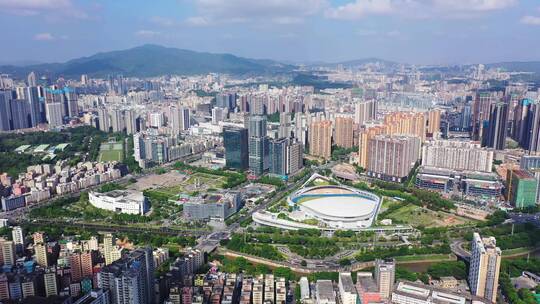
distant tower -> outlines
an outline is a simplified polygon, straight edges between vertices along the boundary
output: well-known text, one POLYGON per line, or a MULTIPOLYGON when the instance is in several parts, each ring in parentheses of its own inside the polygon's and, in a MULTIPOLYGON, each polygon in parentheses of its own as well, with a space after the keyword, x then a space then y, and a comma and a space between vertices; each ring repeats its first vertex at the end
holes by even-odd
POLYGON ((88 75, 84 74, 82 75, 81 76, 81 84, 84 85, 89 85, 89 79, 88 75))
POLYGON ((37 77, 34 71, 33 71, 29 73, 27 77, 27 82, 29 87, 36 87, 37 85, 37 77))
POLYGON ((489 120, 487 124, 487 130, 484 130, 482 140, 482 146, 484 146, 498 150, 503 150, 505 146, 505 141, 507 132, 508 116, 508 104, 500 102, 500 103, 492 104, 490 108, 489 120))
POLYGON ((249 168, 255 175, 259 176, 269 169, 269 165, 268 157, 269 155, 269 145, 268 138, 266 135, 267 130, 266 125, 266 116, 251 116, 249 119, 249 124, 248 133, 249 139, 248 143, 249 155, 249 168))

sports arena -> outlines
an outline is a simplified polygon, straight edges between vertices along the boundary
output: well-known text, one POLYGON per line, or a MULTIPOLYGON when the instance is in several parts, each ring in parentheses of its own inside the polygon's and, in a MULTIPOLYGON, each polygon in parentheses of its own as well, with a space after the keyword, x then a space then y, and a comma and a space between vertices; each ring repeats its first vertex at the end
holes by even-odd
MULTIPOLYGON (((340 229, 360 229, 370 227, 373 223, 380 208, 381 200, 378 196, 368 192, 342 185, 335 185, 329 184, 319 185, 315 185, 302 188, 288 197, 288 204, 300 213, 306 219, 315 219, 329 228, 340 229)), ((327 179, 321 176, 313 176, 306 184, 312 180, 316 181, 321 179, 327 179)))

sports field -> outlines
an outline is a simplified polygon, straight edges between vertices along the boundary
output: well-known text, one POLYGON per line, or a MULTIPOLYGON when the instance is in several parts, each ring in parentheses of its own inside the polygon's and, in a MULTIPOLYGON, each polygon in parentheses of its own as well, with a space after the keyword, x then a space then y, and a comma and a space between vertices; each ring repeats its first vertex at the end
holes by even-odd
POLYGON ((101 161, 105 162, 110 161, 122 161, 123 159, 123 148, 121 143, 103 143, 100 147, 100 151, 98 160, 101 161))

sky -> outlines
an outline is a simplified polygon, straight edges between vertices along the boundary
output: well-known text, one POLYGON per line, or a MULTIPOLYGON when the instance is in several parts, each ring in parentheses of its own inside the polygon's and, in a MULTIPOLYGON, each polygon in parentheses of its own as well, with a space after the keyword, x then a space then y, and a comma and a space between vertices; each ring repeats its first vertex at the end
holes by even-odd
POLYGON ((60 62, 101 52, 131 48, 148 43, 214 53, 231 53, 243 57, 271 59, 290 62, 310 62, 319 61, 332 62, 373 57, 413 64, 458 64, 540 60, 540 0, 152 0, 0 0, 0 63, 41 62, 60 62))

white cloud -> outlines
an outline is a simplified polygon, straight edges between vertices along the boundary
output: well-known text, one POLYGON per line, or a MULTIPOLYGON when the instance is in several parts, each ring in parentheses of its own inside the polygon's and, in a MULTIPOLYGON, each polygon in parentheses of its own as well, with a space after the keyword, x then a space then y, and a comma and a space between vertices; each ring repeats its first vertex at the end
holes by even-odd
POLYGON ((261 1, 251 0, 195 0, 197 15, 184 20, 189 24, 198 26, 214 24, 252 22, 262 23, 289 24, 299 23, 303 22, 305 18, 320 12, 323 8, 327 7, 327 0, 265 0, 261 1))
POLYGON ((137 36, 147 38, 151 38, 156 37, 161 35, 161 33, 156 31, 150 30, 138 30, 140 31, 136 31, 135 34, 137 36))
POLYGON ((354 1, 340 6, 328 8, 324 13, 327 18, 352 20, 356 19, 360 19, 370 15, 397 15, 405 17, 422 18, 428 18, 447 17, 454 18, 475 16, 480 13, 504 9, 508 8, 517 4, 519 0, 354 0, 354 1))
POLYGON ((88 16, 85 12, 75 6, 71 0, 0 0, 0 11, 12 14, 24 16, 33 16, 43 14, 57 14, 77 18, 87 18, 88 16))
POLYGON ((50 41, 58 39, 52 34, 47 32, 44 33, 39 33, 35 35, 34 35, 33 39, 39 41, 50 41))
POLYGON ((396 5, 393 0, 356 0, 355 2, 349 3, 344 5, 329 9, 325 12, 325 16, 329 18, 340 19, 357 19, 363 17, 367 15, 374 15, 389 14, 394 12, 396 8, 396 5))
POLYGON ((504 9, 516 5, 518 2, 518 0, 433 0, 433 4, 441 9, 449 10, 454 11, 490 11, 504 9))
POLYGON ((531 25, 535 25, 540 26, 540 17, 536 16, 532 16, 528 15, 529 16, 523 16, 520 20, 521 23, 524 24, 531 25))

